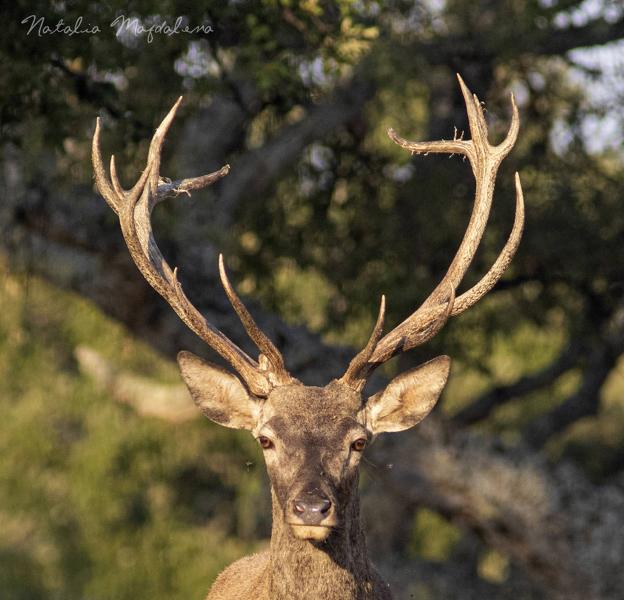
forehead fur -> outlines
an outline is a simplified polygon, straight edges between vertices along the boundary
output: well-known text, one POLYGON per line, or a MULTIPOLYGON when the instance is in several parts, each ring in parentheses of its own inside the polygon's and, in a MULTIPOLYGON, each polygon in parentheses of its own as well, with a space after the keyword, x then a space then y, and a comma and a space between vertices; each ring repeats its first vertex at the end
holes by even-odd
POLYGON ((276 387, 271 393, 265 403, 262 412, 262 421, 266 422, 274 416, 279 416, 299 423, 303 426, 313 423, 338 421, 347 417, 356 418, 362 407, 362 395, 349 387, 336 381, 332 382, 324 387, 305 386, 301 384, 295 384, 276 387))

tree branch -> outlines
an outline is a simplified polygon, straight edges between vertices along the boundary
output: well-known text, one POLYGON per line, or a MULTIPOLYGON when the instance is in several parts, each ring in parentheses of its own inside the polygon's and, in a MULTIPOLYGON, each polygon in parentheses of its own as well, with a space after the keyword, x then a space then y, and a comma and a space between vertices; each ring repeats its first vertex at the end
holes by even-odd
POLYGON ((322 138, 360 116, 365 103, 372 97, 374 89, 370 82, 354 79, 346 86, 338 90, 331 99, 311 108, 306 116, 301 121, 282 128, 277 135, 269 140, 260 148, 248 152, 236 159, 231 177, 224 181, 220 191, 220 226, 227 227, 231 224, 236 209, 246 198, 254 200, 267 192, 279 176, 299 159, 304 148, 313 142, 322 138))
POLYGON ((570 464, 550 465, 536 454, 527 452, 526 448, 506 446, 494 438, 448 428, 431 414, 415 431, 386 438, 371 448, 373 460, 379 465, 376 471, 386 493, 399 496, 402 502, 410 502, 414 508, 425 506, 436 511, 463 528, 471 531, 489 545, 509 557, 543 587, 547 597, 567 600, 616 599, 624 583, 624 575, 619 558, 624 550, 624 538, 620 533, 624 528, 624 480, 603 486, 594 486, 570 464))
POLYGON ((554 435, 561 432, 571 424, 584 417, 594 415, 598 412, 600 400, 600 392, 604 383, 614 367, 619 357, 624 351, 624 339, 617 344, 607 344, 596 349, 590 357, 579 389, 554 409, 538 417, 526 426, 523 433, 525 439, 532 446, 538 448, 542 446, 554 435))
POLYGON ((545 55, 560 55, 574 49, 606 44, 624 37, 624 18, 612 23, 610 23, 602 19, 596 19, 581 26, 562 29, 549 29, 547 35, 537 43, 534 53, 545 55))
MULTIPOLYGON (((154 293, 136 270, 130 259, 111 212, 101 198, 96 198, 91 189, 77 186, 69 190, 51 186, 24 189, 19 186, 9 187, 5 181, 0 184, 0 192, 5 201, 0 208, 0 252, 6 256, 13 269, 21 269, 40 276, 65 289, 70 289, 92 300, 106 313, 126 325, 131 332, 172 359, 182 347, 206 356, 206 346, 180 322, 169 306, 154 293)), ((223 332, 245 350, 253 350, 228 302, 217 275, 217 249, 204 239, 196 217, 182 211, 177 215, 169 237, 163 236, 162 245, 181 267, 181 275, 186 289, 192 290, 192 300, 211 322, 218 322, 223 332), (183 246, 172 244, 172 238, 186 240, 183 246)), ((351 349, 337 347, 328 353, 320 338, 301 327, 290 326, 250 301, 250 307, 259 325, 281 348, 293 374, 310 384, 322 384, 342 374, 351 357, 351 349)), ((210 360, 221 362, 216 355, 209 355, 210 360)))
POLYGON ((579 342, 574 341, 565 347, 562 353, 550 364, 542 370, 532 375, 523 377, 510 385, 496 387, 488 391, 453 416, 452 421, 459 425, 470 425, 487 418, 494 409, 513 399, 529 394, 552 383, 560 376, 574 367, 578 363, 584 349, 579 342))

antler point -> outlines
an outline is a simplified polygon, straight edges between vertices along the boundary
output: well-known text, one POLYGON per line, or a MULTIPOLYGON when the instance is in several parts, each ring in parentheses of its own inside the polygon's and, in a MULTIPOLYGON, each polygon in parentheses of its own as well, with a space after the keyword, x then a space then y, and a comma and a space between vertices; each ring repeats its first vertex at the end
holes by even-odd
POLYGON ((220 277, 223 286, 226 291, 230 289, 231 285, 226 271, 224 261, 224 257, 222 253, 219 253, 218 261, 218 265, 220 277))

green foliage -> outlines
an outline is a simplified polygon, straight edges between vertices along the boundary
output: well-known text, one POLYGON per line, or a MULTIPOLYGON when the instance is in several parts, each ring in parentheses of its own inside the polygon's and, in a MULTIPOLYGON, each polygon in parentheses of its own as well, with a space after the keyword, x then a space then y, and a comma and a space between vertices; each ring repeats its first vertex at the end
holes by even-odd
POLYGON ((229 562, 256 547, 258 536, 266 536, 268 512, 258 453, 250 438, 229 432, 202 420, 176 425, 135 415, 131 408, 118 404, 78 370, 71 351, 79 344, 88 344, 119 365, 167 382, 172 377, 173 367, 131 338, 84 300, 57 291, 35 279, 23 280, 3 270, 0 302, 5 309, 0 319, 0 405, 4 419, 0 439, 0 585, 3 599, 93 598, 131 599, 154 597, 181 598, 202 597, 214 577, 229 562))
MULTIPOLYGON (((580 340, 585 344, 579 363, 556 380, 494 411, 482 426, 516 440, 530 420, 557 406, 578 389, 593 349, 602 345, 624 290, 624 213, 621 208, 624 171, 621 152, 591 152, 583 127, 588 117, 600 117, 606 108, 592 105, 587 91, 596 74, 577 65, 560 38, 565 18, 587 23, 582 0, 391 2, 253 0, 246 2, 108 1, 28 2, 17 0, 1 8, 3 32, 0 42, 0 132, 3 155, 20 149, 20 177, 34 182, 55 156, 53 180, 63 189, 92 183, 90 140, 95 114, 101 114, 107 127, 104 153, 116 147, 124 175, 142 170, 148 136, 166 107, 183 92, 187 100, 168 143, 174 146, 190 115, 219 100, 244 114, 217 160, 233 164, 307 116, 353 76, 376 89, 360 117, 308 145, 294 165, 282 171, 262 199, 251 193, 238 207, 228 239, 241 290, 293 323, 303 323, 332 342, 360 345, 367 339, 382 292, 388 296, 388 328, 407 316, 444 273, 468 221, 473 184, 468 166, 456 158, 412 157, 387 141, 388 126, 411 139, 451 137, 454 125, 465 129, 465 111, 453 76, 458 70, 487 105, 493 140, 501 139, 509 118, 508 92, 516 92, 523 120, 519 142, 500 172, 490 228, 462 292, 490 267, 509 232, 513 217, 513 171, 521 171, 527 205, 527 224, 521 247, 502 285, 472 311, 446 327, 429 347, 401 358, 403 368, 443 350, 455 359, 443 410, 451 416, 492 387, 510 384, 551 364, 567 344, 580 340), (118 39, 109 23, 121 15, 149 22, 182 16, 192 25, 211 25, 213 33, 118 39), (22 20, 30 14, 55 22, 98 24, 99 35, 28 35, 22 20)), ((0 436, 0 591, 5 598, 200 598, 219 569, 267 536, 269 511, 257 450, 248 437, 201 422, 174 425, 136 415, 130 407, 118 404, 79 371, 73 351, 87 343, 113 364, 166 384, 179 381, 176 369, 79 298, 3 269, 0 292, 0 400, 4 420, 0 436)), ((598 395, 600 407, 549 446, 553 459, 571 455, 598 479, 624 439, 622 360, 598 395)), ((413 555, 442 562, 451 555, 459 535, 455 527, 430 511, 417 512, 409 548, 413 555)), ((480 561, 481 576, 501 582, 509 568, 505 557, 487 552, 480 561)), ((618 36, 605 33, 613 13, 586 44, 605 43, 618 36)), ((424 586, 413 597, 430 597, 424 586)))
POLYGON ((478 567, 478 572, 482 578, 493 583, 501 583, 507 578, 509 569, 509 559, 500 553, 494 550, 487 550, 481 557, 478 567))
POLYGON ((409 550, 413 556, 418 556, 431 561, 444 561, 449 559, 454 548, 461 538, 461 533, 458 528, 447 521, 431 510, 425 509, 419 509, 414 518, 409 550))

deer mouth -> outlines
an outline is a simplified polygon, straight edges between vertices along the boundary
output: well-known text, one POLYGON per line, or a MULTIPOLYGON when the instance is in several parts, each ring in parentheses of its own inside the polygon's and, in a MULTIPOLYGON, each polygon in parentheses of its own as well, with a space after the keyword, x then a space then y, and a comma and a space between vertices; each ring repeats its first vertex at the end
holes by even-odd
POLYGON ((301 540, 316 541, 324 541, 329 537, 334 527, 330 525, 316 525, 294 524, 290 524, 293 533, 296 538, 301 540))

